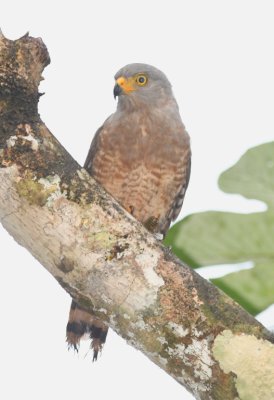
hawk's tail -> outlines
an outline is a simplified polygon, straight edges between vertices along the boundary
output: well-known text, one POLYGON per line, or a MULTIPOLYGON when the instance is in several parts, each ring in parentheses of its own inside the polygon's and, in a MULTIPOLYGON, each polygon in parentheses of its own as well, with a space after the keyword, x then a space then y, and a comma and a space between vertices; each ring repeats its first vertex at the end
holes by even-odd
POLYGON ((71 307, 69 315, 69 319, 66 330, 67 341, 69 349, 74 347, 74 350, 78 351, 80 343, 81 338, 86 334, 88 334, 91 340, 91 347, 93 350, 93 361, 96 361, 98 356, 99 351, 101 351, 106 339, 108 328, 106 325, 94 316, 86 311, 82 308, 74 301, 72 301, 71 307))

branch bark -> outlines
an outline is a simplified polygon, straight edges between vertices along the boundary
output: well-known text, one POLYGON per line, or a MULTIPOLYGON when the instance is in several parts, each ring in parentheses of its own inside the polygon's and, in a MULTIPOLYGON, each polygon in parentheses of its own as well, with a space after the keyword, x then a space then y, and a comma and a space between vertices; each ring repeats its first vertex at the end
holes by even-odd
POLYGON ((38 87, 44 67, 50 62, 47 50, 41 39, 32 38, 27 35, 15 41, 8 40, 1 33, 0 41, 0 216, 2 224, 18 243, 27 248, 77 302, 106 322, 120 335, 188 389, 199 399, 269 399, 274 397, 274 336, 227 296, 179 261, 139 223, 122 209, 72 158, 48 130, 39 117, 37 109, 39 97, 38 87))

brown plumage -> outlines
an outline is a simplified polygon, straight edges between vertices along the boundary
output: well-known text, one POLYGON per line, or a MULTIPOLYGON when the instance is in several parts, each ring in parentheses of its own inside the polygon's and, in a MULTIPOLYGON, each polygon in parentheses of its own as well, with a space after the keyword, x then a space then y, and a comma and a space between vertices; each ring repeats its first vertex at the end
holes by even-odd
POLYGON ((77 352, 80 343, 80 339, 87 333, 92 340, 91 347, 93 350, 93 361, 97 360, 98 353, 101 349, 106 339, 108 329, 106 325, 102 322, 76 304, 74 300, 72 302, 69 315, 69 320, 67 326, 67 341, 70 347, 73 347, 77 352))
MULTIPOLYGON (((103 125, 96 133, 91 145, 84 167, 122 206, 151 231, 165 235, 172 220, 176 219, 182 206, 190 175, 191 155, 189 137, 181 120, 177 104, 173 96, 170 83, 162 72, 151 66, 144 64, 130 64, 119 71, 115 76, 116 82, 114 94, 119 96, 117 111, 108 118, 103 125)), ((67 342, 77 350, 81 338, 85 332, 91 337, 95 360, 105 341, 107 330, 106 325, 81 308, 73 300, 67 327, 67 342)))

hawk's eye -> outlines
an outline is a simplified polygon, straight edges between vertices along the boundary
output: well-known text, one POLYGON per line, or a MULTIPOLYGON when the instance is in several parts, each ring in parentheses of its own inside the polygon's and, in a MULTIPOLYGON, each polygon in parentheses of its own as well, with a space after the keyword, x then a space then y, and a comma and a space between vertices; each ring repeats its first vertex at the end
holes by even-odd
POLYGON ((136 77, 136 81, 139 86, 144 86, 147 82, 147 77, 144 75, 139 75, 136 77))

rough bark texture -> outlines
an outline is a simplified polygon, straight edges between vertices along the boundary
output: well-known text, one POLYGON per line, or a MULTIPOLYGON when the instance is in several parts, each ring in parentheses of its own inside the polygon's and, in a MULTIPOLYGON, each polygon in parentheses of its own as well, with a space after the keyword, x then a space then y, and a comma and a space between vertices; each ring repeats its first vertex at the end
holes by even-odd
POLYGON ((42 70, 49 62, 49 55, 42 40, 25 36, 15 42, 0 36, 0 216, 2 224, 18 243, 27 248, 40 262, 81 305, 92 310, 119 334, 187 388, 199 399, 274 399, 274 350, 272 334, 229 298, 177 259, 135 220, 120 207, 72 158, 47 129, 40 119, 37 110, 39 96, 38 89, 42 70), (253 369, 261 371, 260 375, 253 373, 253 369), (239 347, 244 348, 244 352, 239 352, 239 347))

